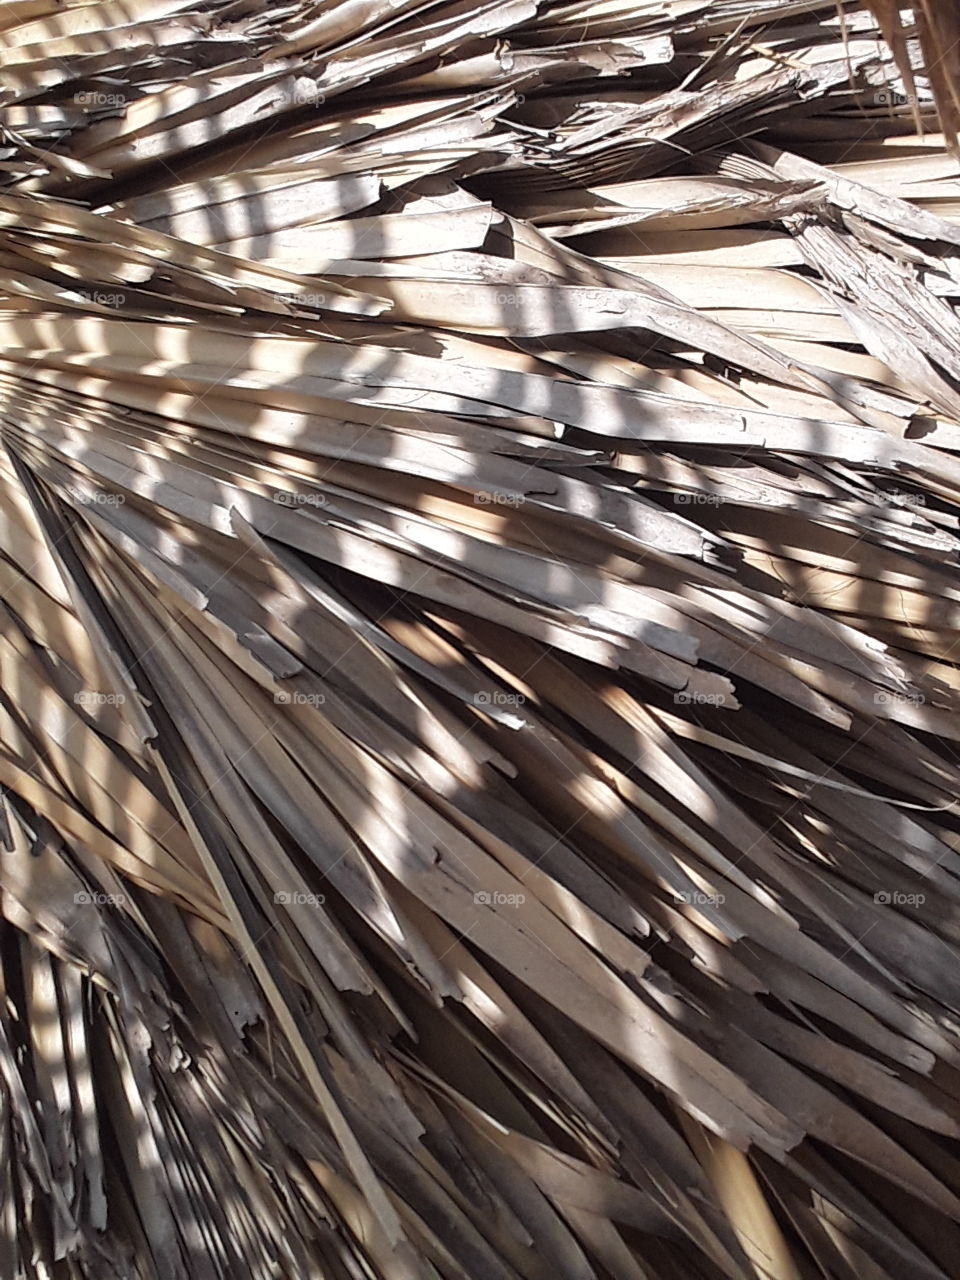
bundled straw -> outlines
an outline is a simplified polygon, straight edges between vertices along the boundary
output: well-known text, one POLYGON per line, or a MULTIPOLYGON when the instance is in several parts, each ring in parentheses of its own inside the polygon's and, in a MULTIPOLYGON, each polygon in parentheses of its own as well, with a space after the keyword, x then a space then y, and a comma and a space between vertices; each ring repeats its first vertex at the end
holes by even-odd
POLYGON ((341 0, 200 0, 7 0, 0 20, 0 1276, 28 1280, 950 1280, 960 1256, 960 579, 960 212, 957 47, 947 6, 924 4, 921 42, 905 10, 799 0, 341 0))

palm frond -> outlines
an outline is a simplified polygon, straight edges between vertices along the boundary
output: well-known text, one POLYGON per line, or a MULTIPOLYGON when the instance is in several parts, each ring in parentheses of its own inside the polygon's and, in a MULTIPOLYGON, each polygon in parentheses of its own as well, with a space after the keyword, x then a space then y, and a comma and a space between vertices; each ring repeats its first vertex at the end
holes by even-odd
POLYGON ((960 1253, 960 794, 957 552, 960 548, 960 217, 947 60, 935 67, 930 42, 951 34, 945 12, 925 5, 927 81, 898 9, 797 0, 510 0, 506 3, 15 0, 0 17, 0 1274, 22 1280, 819 1280, 950 1280, 960 1253))

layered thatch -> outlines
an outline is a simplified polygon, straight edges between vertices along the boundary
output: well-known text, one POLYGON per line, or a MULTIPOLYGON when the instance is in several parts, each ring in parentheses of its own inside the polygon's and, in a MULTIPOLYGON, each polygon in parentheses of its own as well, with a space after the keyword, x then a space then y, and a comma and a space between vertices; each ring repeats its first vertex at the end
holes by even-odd
MULTIPOLYGON (((960 787, 957 551, 960 547, 960 186, 950 143, 956 47, 926 68, 906 11, 800 0, 519 0, 485 3, 11 0, 0 11, 0 982, 0 1275, 61 1280, 268 1280, 945 1280, 960 1258, 960 787)), ((943 10, 927 4, 927 32, 952 34, 943 10)))

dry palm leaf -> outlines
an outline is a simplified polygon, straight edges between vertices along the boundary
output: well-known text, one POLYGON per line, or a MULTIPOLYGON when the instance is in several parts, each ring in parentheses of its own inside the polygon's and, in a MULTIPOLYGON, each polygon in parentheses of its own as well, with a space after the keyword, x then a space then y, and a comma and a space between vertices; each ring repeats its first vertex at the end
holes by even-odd
POLYGON ((949 1280, 960 1254, 960 586, 960 183, 952 19, 940 6, 905 10, 812 0, 575 0, 452 3, 14 0, 0 15, 0 1274, 24 1280, 270 1280, 949 1280))

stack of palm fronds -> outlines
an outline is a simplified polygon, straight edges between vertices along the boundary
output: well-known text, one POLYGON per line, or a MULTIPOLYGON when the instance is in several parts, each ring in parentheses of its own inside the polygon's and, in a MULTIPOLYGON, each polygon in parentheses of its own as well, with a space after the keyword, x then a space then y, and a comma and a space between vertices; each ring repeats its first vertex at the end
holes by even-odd
POLYGON ((859 5, 811 0, 198 0, 6 0, 0 32, 0 1277, 61 1280, 950 1280, 960 1258, 960 169, 954 156, 960 27, 948 6, 859 5))

